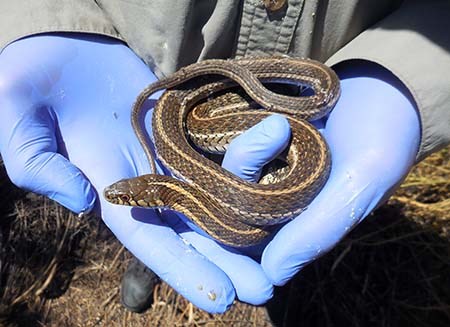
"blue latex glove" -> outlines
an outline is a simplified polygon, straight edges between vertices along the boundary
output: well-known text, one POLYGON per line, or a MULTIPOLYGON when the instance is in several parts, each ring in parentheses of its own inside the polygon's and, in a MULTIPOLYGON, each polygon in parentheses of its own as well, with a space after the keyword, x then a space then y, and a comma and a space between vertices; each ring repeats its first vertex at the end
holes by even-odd
POLYGON ((391 73, 377 65, 366 62, 351 61, 336 68, 341 80, 342 94, 340 99, 323 126, 322 133, 328 142, 332 156, 332 171, 326 185, 304 213, 283 227, 265 249, 262 258, 262 267, 274 285, 283 285, 304 266, 328 251, 373 210, 387 199, 406 176, 415 161, 420 141, 420 125, 418 113, 408 91, 391 73))
POLYGON ((237 294, 243 301, 258 304, 266 300, 272 289, 272 285, 264 273, 260 264, 246 256, 224 250, 214 242, 188 229, 174 213, 166 212, 163 219, 152 210, 138 210, 128 207, 111 205, 103 199, 102 192, 105 187, 120 179, 149 173, 149 165, 130 123, 130 111, 135 98, 145 86, 156 80, 152 72, 130 49, 120 42, 100 36, 68 34, 31 36, 10 44, 0 54, 0 105, 2 117, 0 121, 0 149, 9 177, 17 186, 48 196, 75 212, 96 210, 121 242, 142 261, 179 292, 199 307, 210 312, 224 312, 232 303, 237 294), (235 266, 245 271, 245 276, 251 276, 252 282, 246 286, 246 279, 241 279, 235 266), (198 242, 198 248, 207 247, 206 255, 195 249, 198 242), (168 226, 167 221, 180 231, 180 235, 168 226), (192 239, 194 246, 190 245, 186 239, 192 239))

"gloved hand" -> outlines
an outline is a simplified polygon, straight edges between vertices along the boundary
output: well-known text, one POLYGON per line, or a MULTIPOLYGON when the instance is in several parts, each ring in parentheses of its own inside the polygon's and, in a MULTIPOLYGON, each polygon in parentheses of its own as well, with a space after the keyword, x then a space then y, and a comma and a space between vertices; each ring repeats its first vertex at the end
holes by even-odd
POLYGON ((330 147, 332 159, 332 170, 326 185, 305 212, 282 228, 265 249, 262 258, 262 265, 265 272, 274 285, 283 285, 303 267, 329 250, 373 210, 390 196, 406 176, 415 161, 420 141, 420 124, 417 110, 408 90, 388 71, 374 64, 354 61, 338 65, 337 71, 341 79, 342 94, 340 99, 323 126, 322 132, 330 147))
MULTIPOLYGON (((354 77, 343 82, 341 99, 327 121, 323 131, 332 151, 333 167, 329 181, 318 197, 300 217, 284 226, 264 251, 261 265, 246 254, 219 246, 213 241, 187 228, 173 213, 165 212, 162 219, 152 211, 109 205, 98 195, 98 209, 106 223, 126 247, 178 291, 202 309, 212 312, 223 312, 232 302, 236 294, 243 301, 259 305, 271 297, 273 284, 281 285, 304 265, 331 247, 385 197, 405 175, 414 161, 419 137, 419 122, 413 106, 395 86, 375 78, 354 77)), ((4 118, 0 123, 0 149, 11 179, 18 185, 49 196, 76 212, 92 209, 96 197, 94 188, 99 191, 116 180, 147 173, 148 164, 131 128, 129 120, 131 106, 135 97, 143 87, 155 79, 146 66, 127 48, 118 42, 98 37, 76 37, 38 36, 17 41, 6 48, 0 55, 0 105, 4 118)), ((288 141, 289 129, 285 120, 278 115, 270 118, 233 142, 224 161, 224 167, 249 180, 258 176, 259 170, 288 141)), ((354 76, 364 76, 363 71, 354 76)))
POLYGON ((2 117, 0 121, 0 149, 9 177, 17 186, 48 196, 75 212, 95 210, 125 246, 180 293, 199 307, 211 312, 223 312, 231 305, 237 292, 243 301, 261 303, 268 295, 259 300, 257 294, 261 288, 270 292, 272 288, 259 263, 246 256, 224 250, 211 240, 202 237, 186 228, 174 213, 164 213, 164 220, 152 210, 139 210, 108 204, 101 194, 105 187, 120 179, 148 173, 149 165, 130 123, 130 111, 135 98, 143 88, 157 79, 147 66, 125 45, 115 40, 99 36, 72 34, 51 34, 24 38, 9 45, 0 54, 0 105, 2 117), (219 258, 206 257, 179 235, 190 237, 196 234, 196 242, 204 246, 212 243, 221 253, 219 258), (250 284, 250 292, 246 291, 245 285, 241 285, 235 270, 235 263, 255 280, 250 284), (168 226, 167 221, 183 231, 180 235, 168 226))

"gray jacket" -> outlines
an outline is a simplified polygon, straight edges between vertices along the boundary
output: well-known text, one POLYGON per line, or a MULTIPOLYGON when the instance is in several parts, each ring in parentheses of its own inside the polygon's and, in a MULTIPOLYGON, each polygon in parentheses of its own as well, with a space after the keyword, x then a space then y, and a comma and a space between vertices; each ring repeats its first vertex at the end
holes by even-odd
POLYGON ((364 59, 380 64, 392 72, 407 86, 414 98, 420 113, 422 132, 421 144, 417 161, 450 142, 450 0, 214 0, 18 0, 0 2, 0 49, 17 39, 32 34, 58 31, 95 33, 117 38, 127 43, 153 70, 159 77, 172 73, 180 67, 207 58, 223 58, 265 54, 286 54, 314 58, 332 65, 351 59, 364 59))

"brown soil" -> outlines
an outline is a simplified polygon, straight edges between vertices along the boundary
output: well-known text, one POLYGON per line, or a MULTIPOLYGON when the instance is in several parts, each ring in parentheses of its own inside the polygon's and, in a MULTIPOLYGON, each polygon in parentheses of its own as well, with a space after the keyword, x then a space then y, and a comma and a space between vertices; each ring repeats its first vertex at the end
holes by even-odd
POLYGON ((0 224, 3 235, 1 252, 0 325, 9 326, 271 326, 269 316, 277 326, 450 326, 450 146, 430 157, 416 167, 389 202, 370 215, 332 251, 309 266, 285 287, 277 289, 275 296, 266 307, 254 307, 237 302, 230 311, 222 315, 210 315, 196 308, 164 284, 157 287, 152 308, 143 314, 130 313, 120 306, 118 293, 121 276, 131 257, 99 219, 80 220, 53 202, 32 194, 24 193, 11 185, 2 167, 0 174, 1 185, 0 194, 1 219, 0 224))

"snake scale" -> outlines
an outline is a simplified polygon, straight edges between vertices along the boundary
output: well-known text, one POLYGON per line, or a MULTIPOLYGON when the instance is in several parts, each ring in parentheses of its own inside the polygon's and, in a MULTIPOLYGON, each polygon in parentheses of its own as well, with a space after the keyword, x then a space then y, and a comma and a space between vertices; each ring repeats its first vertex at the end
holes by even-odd
POLYGON ((279 56, 275 57, 256 57, 228 60, 210 59, 184 67, 173 74, 150 85, 139 94, 132 110, 132 125, 150 163, 151 173, 133 178, 118 181, 105 189, 104 194, 106 200, 115 204, 176 210, 186 216, 213 238, 223 244, 238 247, 254 245, 269 235, 276 225, 295 217, 304 210, 322 188, 328 177, 331 165, 331 159, 327 144, 321 135, 308 121, 319 119, 331 111, 340 95, 339 80, 334 71, 322 63, 313 60, 279 56), (291 127, 291 143, 285 152, 283 168, 267 173, 268 178, 258 183, 244 181, 221 167, 219 163, 209 159, 200 150, 216 153, 223 153, 232 139, 273 113, 278 113, 286 116, 291 127), (144 102, 154 93, 162 89, 166 89, 156 104, 152 118, 153 137, 158 159, 173 173, 175 177, 156 174, 155 158, 141 122, 145 109, 144 102), (275 83, 306 86, 313 93, 306 96, 295 96, 272 91, 269 86, 275 83))

